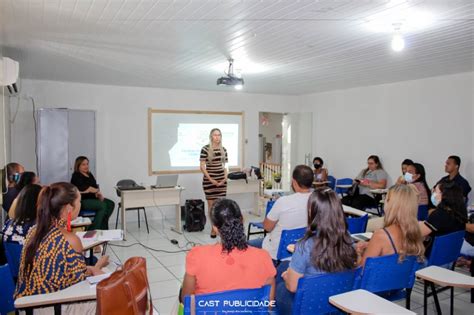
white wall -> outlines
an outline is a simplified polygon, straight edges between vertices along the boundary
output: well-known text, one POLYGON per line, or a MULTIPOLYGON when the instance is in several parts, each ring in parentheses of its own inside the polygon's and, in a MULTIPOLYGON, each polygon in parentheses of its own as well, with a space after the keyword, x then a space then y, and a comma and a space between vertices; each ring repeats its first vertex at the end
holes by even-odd
POLYGON ((461 172, 474 187, 474 140, 473 136, 474 106, 474 72, 425 79, 307 95, 301 97, 302 111, 313 111, 313 154, 323 157, 331 173, 337 177, 354 177, 366 164, 366 158, 371 154, 379 155, 393 182, 400 173, 400 163, 406 157, 423 164, 427 170, 428 184, 433 185, 444 173, 444 163, 448 155, 455 154, 461 156, 462 160, 461 172))
MULTIPOLYGON (((87 109, 96 110, 97 128, 97 172, 96 177, 107 197, 115 196, 114 186, 119 179, 131 178, 140 183, 154 184, 156 178, 148 176, 147 163, 147 109, 151 107, 157 109, 197 110, 234 111, 245 111, 244 125, 245 133, 245 166, 258 165, 258 148, 259 111, 287 112, 290 107, 296 111, 300 109, 295 105, 299 99, 294 96, 276 96, 240 93, 195 91, 113 86, 33 80, 22 80, 22 94, 35 98, 37 108, 46 107, 65 107, 75 109, 87 109)), ((12 159, 24 164, 27 169, 34 169, 34 136, 31 112, 31 103, 22 100, 16 123, 12 127, 12 159)), ((179 184, 186 187, 182 200, 193 198, 204 198, 201 185, 202 175, 196 174, 180 175, 179 184)), ((242 195, 238 200, 242 208, 252 208, 252 201, 242 195)))

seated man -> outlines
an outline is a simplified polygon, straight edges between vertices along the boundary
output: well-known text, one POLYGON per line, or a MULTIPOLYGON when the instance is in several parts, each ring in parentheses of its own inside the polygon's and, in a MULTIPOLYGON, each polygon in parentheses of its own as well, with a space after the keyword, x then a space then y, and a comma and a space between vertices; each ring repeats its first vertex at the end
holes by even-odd
POLYGON ((459 156, 452 155, 447 158, 445 165, 445 171, 448 175, 440 179, 437 184, 444 182, 454 182, 462 188, 464 197, 466 201, 468 195, 471 190, 469 183, 465 178, 460 175, 459 171, 461 160, 459 156))
POLYGON ((278 258, 276 258, 282 230, 286 230, 306 227, 308 218, 307 211, 307 205, 313 180, 313 172, 311 168, 305 165, 299 165, 295 167, 292 176, 291 185, 295 193, 291 195, 280 197, 275 203, 265 219, 263 224, 266 231, 269 232, 264 239, 255 239, 249 241, 249 245, 261 248, 267 250, 274 261, 278 258))

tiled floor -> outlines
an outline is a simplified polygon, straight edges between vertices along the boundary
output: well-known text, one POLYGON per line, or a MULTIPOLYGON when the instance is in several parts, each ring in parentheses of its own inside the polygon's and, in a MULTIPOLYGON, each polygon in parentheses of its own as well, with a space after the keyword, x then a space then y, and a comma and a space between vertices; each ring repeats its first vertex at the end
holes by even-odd
MULTIPOLYGON (((107 253, 111 259, 117 262, 124 263, 127 258, 134 256, 141 256, 146 257, 147 261, 148 276, 154 305, 161 315, 171 314, 176 305, 180 286, 184 275, 186 253, 183 250, 192 246, 185 246, 189 241, 197 244, 216 243, 209 236, 209 226, 202 232, 194 232, 181 235, 174 232, 170 229, 174 222, 156 220, 158 221, 149 221, 150 233, 148 234, 144 225, 139 229, 136 222, 128 222, 127 227, 127 241, 113 243, 119 245, 131 245, 139 242, 150 249, 145 248, 138 244, 128 247, 108 246, 107 253), (180 248, 176 245, 171 244, 170 239, 178 240, 180 248), (156 251, 151 249, 161 250, 156 251)), ((454 314, 458 315, 465 314, 474 315, 474 304, 470 304, 470 290, 456 289, 455 293, 454 314)), ((423 314, 423 287, 421 283, 417 282, 413 291, 411 309, 419 314, 423 314)), ((438 295, 443 313, 449 314, 449 290, 438 295)), ((429 298, 428 314, 436 314, 432 298, 429 298)), ((262 219, 251 215, 246 215, 246 221, 258 221, 262 219)), ((457 271, 468 273, 466 269, 458 269, 457 271)), ((396 303, 405 306, 405 300, 396 303)))

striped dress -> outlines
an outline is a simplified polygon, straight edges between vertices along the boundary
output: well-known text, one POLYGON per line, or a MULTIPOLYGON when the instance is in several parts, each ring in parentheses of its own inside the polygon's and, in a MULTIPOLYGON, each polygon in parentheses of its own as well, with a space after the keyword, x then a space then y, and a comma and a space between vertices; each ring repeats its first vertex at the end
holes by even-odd
MULTIPOLYGON (((202 148, 200 156, 200 161, 206 161, 206 169, 210 177, 218 182, 223 180, 225 178, 225 174, 224 163, 228 163, 228 157, 226 149, 224 148, 225 157, 222 159, 220 149, 214 149, 214 156, 211 162, 208 160, 209 150, 209 145, 207 145, 202 148)), ((203 179, 203 189, 207 200, 213 200, 226 197, 227 185, 226 181, 223 185, 218 187, 212 184, 204 174, 203 179)))

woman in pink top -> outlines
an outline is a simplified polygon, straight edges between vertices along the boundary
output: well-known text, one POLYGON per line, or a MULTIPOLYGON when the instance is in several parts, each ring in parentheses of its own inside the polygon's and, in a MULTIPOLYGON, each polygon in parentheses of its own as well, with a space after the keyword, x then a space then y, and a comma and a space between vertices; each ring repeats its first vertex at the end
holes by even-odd
POLYGON ((416 188, 418 192, 418 205, 430 205, 432 208, 433 206, 430 201, 431 191, 426 181, 426 175, 425 170, 423 165, 419 163, 415 163, 407 167, 407 171, 404 176, 406 183, 413 184, 416 188))
POLYGON ((272 287, 269 299, 273 300, 276 271, 269 254, 264 250, 247 245, 243 224, 243 218, 239 207, 236 202, 228 199, 220 199, 214 205, 211 211, 212 230, 220 236, 221 242, 211 245, 195 246, 186 256, 186 268, 181 295, 183 297, 187 295, 209 293, 229 290, 249 288, 259 288, 270 283, 272 287))

